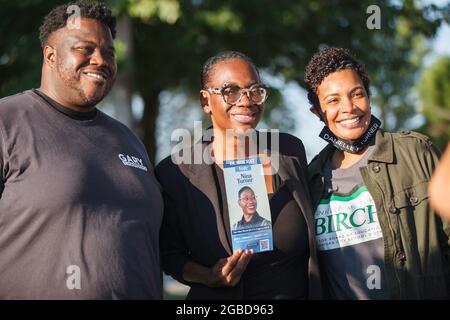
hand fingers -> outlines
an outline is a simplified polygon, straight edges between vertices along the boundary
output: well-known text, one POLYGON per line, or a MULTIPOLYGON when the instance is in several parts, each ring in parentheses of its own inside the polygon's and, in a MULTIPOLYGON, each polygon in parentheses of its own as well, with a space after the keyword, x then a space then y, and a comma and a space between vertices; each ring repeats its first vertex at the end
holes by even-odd
POLYGON ((253 254, 253 250, 239 250, 229 257, 221 259, 217 261, 213 268, 213 274, 215 286, 217 285, 234 286, 239 282, 243 272, 244 272, 253 254))
POLYGON ((214 287, 227 285, 226 282, 226 276, 222 274, 222 270, 224 265, 228 262, 228 258, 221 258, 223 259, 219 259, 211 269, 210 274, 207 281, 209 285, 209 286, 214 287))
POLYGON ((247 250, 240 256, 240 257, 234 268, 231 271, 227 277, 228 278, 228 282, 235 282, 237 283, 239 281, 242 274, 245 271, 248 264, 253 254, 253 251, 247 250))
POLYGON ((219 278, 224 278, 225 276, 223 273, 223 269, 226 264, 228 260, 227 258, 221 258, 223 259, 219 259, 213 267, 212 270, 214 275, 219 278))
POLYGON ((225 277, 226 276, 232 271, 242 255, 244 251, 242 250, 237 250, 232 256, 228 257, 227 262, 222 268, 222 273, 225 277))

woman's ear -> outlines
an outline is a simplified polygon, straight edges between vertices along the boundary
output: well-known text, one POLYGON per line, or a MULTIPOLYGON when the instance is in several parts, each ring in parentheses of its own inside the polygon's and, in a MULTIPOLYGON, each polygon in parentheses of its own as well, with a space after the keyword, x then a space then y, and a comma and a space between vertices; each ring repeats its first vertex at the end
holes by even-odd
POLYGON ((310 107, 310 111, 314 114, 321 120, 322 120, 321 114, 319 112, 317 108, 318 107, 312 106, 310 107))
POLYGON ((320 110, 320 107, 312 106, 311 108, 310 106, 310 111, 318 117, 320 121, 324 122, 325 124, 325 121, 324 121, 322 113, 318 110, 320 110))
POLYGON ((209 96, 208 92, 204 90, 201 90, 200 93, 200 102, 204 112, 207 114, 211 114, 211 109, 210 105, 209 96))

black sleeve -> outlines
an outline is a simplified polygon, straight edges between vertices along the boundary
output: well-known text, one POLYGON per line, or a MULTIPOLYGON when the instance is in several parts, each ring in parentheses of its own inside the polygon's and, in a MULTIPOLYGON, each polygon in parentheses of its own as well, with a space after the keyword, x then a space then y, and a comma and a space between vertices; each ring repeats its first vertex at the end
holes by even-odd
POLYGON ((188 250, 186 246, 186 241, 183 236, 183 231, 181 218, 183 213, 181 199, 181 195, 175 191, 177 186, 180 187, 179 181, 176 181, 176 174, 180 170, 174 165, 169 166, 160 164, 156 167, 155 172, 156 176, 160 183, 163 189, 164 209, 164 214, 162 224, 160 231, 160 244, 161 262, 163 271, 178 281, 186 284, 183 278, 183 270, 185 265, 190 259, 188 250))
POLYGON ((311 204, 311 197, 308 179, 308 167, 305 148, 303 142, 298 138, 288 134, 280 134, 280 145, 284 154, 292 155, 295 159, 295 167, 298 178, 307 193, 308 200, 311 204))
POLYGON ((299 144, 299 156, 298 156, 302 170, 301 172, 302 176, 307 177, 308 177, 307 166, 306 150, 305 149, 302 141, 300 139, 299 144))

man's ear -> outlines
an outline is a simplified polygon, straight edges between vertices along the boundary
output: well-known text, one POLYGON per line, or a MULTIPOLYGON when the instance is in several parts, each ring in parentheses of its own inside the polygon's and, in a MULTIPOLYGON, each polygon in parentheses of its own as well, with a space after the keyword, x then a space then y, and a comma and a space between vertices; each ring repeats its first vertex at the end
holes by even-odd
POLYGON ((200 90, 200 102, 204 112, 207 114, 211 114, 211 109, 210 105, 209 96, 208 92, 204 90, 200 90))
POLYGON ((55 63, 56 57, 56 50, 52 47, 49 45, 45 45, 43 50, 44 62, 51 67, 53 67, 55 63))

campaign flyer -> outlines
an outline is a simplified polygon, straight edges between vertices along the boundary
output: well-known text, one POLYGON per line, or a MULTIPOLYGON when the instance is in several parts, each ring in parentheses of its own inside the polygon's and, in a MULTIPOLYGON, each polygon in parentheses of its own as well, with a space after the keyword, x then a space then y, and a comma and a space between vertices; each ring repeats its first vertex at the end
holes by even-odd
POLYGON ((269 251, 273 250, 272 223, 269 203, 263 169, 260 157, 252 157, 241 159, 223 161, 227 202, 229 210, 233 252, 242 249, 253 249, 255 253, 269 251))

